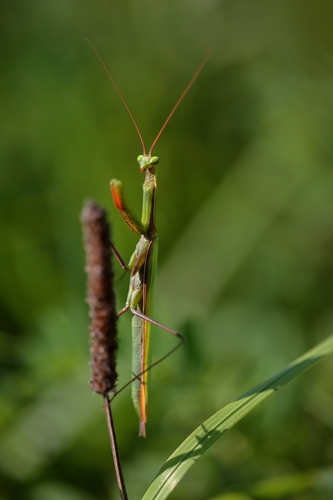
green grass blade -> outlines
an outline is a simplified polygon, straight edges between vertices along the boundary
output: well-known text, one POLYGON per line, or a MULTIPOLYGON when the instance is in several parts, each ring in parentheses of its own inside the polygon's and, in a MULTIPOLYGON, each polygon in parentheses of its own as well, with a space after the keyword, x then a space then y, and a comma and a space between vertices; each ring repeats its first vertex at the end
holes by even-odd
POLYGON ((294 361, 277 374, 246 393, 235 401, 229 404, 216 413, 197 428, 177 449, 169 458, 160 470, 145 494, 142 500, 161 500, 166 499, 190 467, 225 433, 254 408, 280 388, 302 372, 306 370, 326 356, 333 353, 333 335, 294 361))

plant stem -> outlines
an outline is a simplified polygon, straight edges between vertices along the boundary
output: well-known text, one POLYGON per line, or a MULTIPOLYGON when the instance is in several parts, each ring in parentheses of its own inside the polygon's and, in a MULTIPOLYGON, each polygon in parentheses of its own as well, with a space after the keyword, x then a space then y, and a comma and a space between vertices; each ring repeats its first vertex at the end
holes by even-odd
POLYGON ((110 401, 107 395, 104 395, 104 406, 106 414, 107 424, 109 434, 110 442, 113 458, 115 470, 120 496, 122 500, 128 500, 124 477, 123 475, 119 453, 117 443, 116 436, 112 414, 110 401))

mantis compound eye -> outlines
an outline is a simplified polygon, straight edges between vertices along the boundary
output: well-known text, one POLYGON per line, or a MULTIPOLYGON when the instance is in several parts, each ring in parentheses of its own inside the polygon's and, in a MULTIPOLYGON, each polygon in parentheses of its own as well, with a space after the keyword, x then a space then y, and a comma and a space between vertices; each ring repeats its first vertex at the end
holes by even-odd
POLYGON ((159 157, 155 156, 153 156, 150 160, 149 164, 153 166, 158 164, 160 160, 159 157))

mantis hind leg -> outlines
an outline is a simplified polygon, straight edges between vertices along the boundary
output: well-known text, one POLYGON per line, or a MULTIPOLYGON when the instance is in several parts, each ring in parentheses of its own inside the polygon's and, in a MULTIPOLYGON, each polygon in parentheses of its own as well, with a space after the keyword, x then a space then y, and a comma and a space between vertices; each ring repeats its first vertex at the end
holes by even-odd
POLYGON ((138 311, 132 307, 130 307, 132 314, 142 319, 143 320, 148 322, 160 328, 177 337, 181 340, 181 343, 185 342, 186 339, 184 335, 177 331, 147 316, 139 311, 138 311))

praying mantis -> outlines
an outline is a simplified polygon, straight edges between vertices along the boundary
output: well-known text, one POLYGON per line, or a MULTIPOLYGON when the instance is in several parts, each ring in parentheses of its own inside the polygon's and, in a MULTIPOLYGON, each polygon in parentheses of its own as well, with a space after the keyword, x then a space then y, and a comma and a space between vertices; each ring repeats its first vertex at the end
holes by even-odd
POLYGON ((113 245, 112 250, 120 265, 126 270, 130 272, 130 280, 129 289, 125 305, 118 313, 118 317, 130 310, 132 314, 132 342, 133 346, 132 365, 133 378, 132 385, 132 399, 134 407, 139 417, 139 436, 146 437, 146 431, 148 400, 148 373, 149 369, 167 357, 185 341, 185 337, 179 332, 153 319, 152 315, 157 269, 158 236, 155 224, 156 196, 156 165, 160 162, 159 157, 153 155, 153 150, 174 113, 193 84, 210 56, 212 49, 207 54, 197 69, 165 121, 147 153, 144 141, 137 123, 124 98, 98 52, 91 42, 87 40, 96 54, 123 103, 137 131, 144 152, 137 157, 140 170, 144 174, 142 211, 140 219, 135 215, 125 200, 121 181, 113 178, 109 184, 114 205, 129 228, 140 237, 135 249, 127 265, 113 245), (178 338, 179 342, 172 350, 153 364, 149 364, 150 356, 150 341, 152 324, 178 338))

